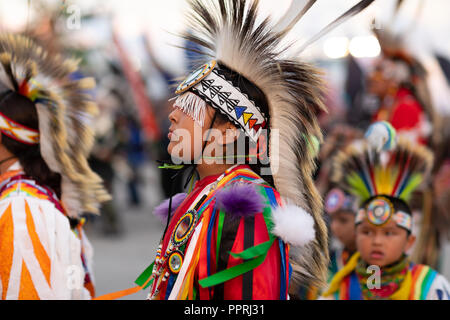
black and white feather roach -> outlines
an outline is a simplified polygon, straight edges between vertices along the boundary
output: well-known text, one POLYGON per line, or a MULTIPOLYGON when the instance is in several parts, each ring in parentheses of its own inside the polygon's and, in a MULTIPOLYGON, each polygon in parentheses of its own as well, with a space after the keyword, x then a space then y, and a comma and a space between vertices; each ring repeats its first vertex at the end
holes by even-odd
POLYGON ((94 134, 90 124, 97 112, 97 107, 87 90, 95 86, 95 82, 92 78, 72 79, 71 74, 77 70, 78 61, 66 59, 59 55, 50 54, 44 49, 25 36, 9 34, 0 34, 0 80, 5 87, 15 91, 19 91, 19 84, 27 83, 33 87, 32 94, 22 93, 34 102, 38 113, 41 155, 51 170, 61 174, 62 180, 62 201, 69 216, 75 218, 83 212, 98 213, 101 202, 109 200, 110 197, 104 188, 101 178, 90 169, 87 159, 94 142, 94 134))
MULTIPOLYGON (((292 249, 291 259, 293 267, 292 292, 300 285, 308 284, 320 287, 325 284, 328 264, 328 243, 326 226, 322 218, 322 200, 314 185, 312 175, 315 168, 314 156, 309 147, 309 137, 316 136, 321 142, 322 136, 315 114, 325 109, 322 99, 323 93, 323 84, 318 70, 309 64, 299 61, 296 56, 289 55, 290 47, 282 44, 282 40, 316 1, 303 1, 305 5, 293 5, 300 12, 288 13, 275 23, 270 18, 258 19, 258 1, 234 0, 221 0, 215 1, 189 0, 190 10, 187 15, 189 31, 183 34, 183 38, 202 47, 206 52, 203 63, 212 59, 245 77, 263 92, 269 104, 270 152, 270 160, 275 186, 281 195, 295 205, 310 213, 314 221, 315 239, 299 250, 292 249)), ((365 0, 337 19, 328 30, 367 7, 372 1, 365 0)))

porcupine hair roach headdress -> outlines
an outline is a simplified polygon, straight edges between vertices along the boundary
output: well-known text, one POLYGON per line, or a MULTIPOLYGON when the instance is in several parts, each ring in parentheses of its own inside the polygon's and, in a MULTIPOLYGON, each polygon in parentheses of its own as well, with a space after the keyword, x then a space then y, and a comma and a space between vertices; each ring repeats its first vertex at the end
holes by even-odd
POLYGON ((12 91, 26 97, 35 104, 38 116, 39 130, 31 130, 0 114, 0 132, 20 142, 32 145, 39 144, 41 155, 51 171, 61 174, 61 200, 69 216, 75 218, 83 212, 98 213, 100 203, 109 199, 109 195, 104 189, 100 177, 93 172, 88 165, 87 158, 94 142, 94 135, 89 123, 97 111, 97 107, 86 90, 96 86, 92 78, 85 78, 73 81, 70 76, 77 68, 78 61, 63 58, 59 55, 51 55, 28 38, 20 35, 6 34, 0 34, 0 81, 7 89, 3 96, 12 91))
MULTIPOLYGON (((263 129, 269 129, 269 157, 275 186, 282 196, 305 210, 310 212, 315 221, 316 239, 302 249, 304 253, 293 260, 293 286, 301 282, 319 286, 324 284, 328 262, 326 226, 322 218, 322 202, 311 177, 314 169, 314 155, 309 145, 313 137, 322 138, 316 119, 316 113, 325 108, 321 99, 322 91, 322 83, 315 68, 296 59, 296 55, 289 57, 286 46, 282 47, 281 42, 286 35, 316 1, 309 1, 299 8, 299 1, 293 1, 293 8, 299 12, 290 12, 276 23, 272 24, 269 17, 257 23, 258 1, 233 0, 206 1, 191 0, 188 21, 190 32, 182 36, 191 43, 196 43, 206 50, 207 54, 202 67, 195 71, 181 83, 176 92, 178 96, 175 105, 190 115, 202 125, 205 105, 207 103, 224 115, 246 134, 255 143, 263 129), (244 79, 264 94, 264 101, 258 101, 239 79, 244 79), (274 137, 275 133, 279 137, 278 142, 274 137), (226 76, 232 73, 233 77, 226 76)), ((361 2, 326 27, 319 35, 323 34, 369 5, 374 0, 361 2)))
MULTIPOLYGON (((430 173, 433 162, 433 154, 429 149, 419 144, 415 144, 404 138, 399 138, 397 145, 391 151, 377 151, 366 143, 357 146, 353 145, 338 153, 334 159, 334 167, 332 180, 348 192, 358 197, 363 217, 367 216, 370 222, 380 225, 386 222, 391 216, 397 219, 397 224, 411 232, 412 226, 411 211, 408 204, 412 193, 423 183, 430 173), (399 211, 402 212, 397 218, 394 214, 399 211)), ((356 222, 361 222, 359 217, 356 222)))

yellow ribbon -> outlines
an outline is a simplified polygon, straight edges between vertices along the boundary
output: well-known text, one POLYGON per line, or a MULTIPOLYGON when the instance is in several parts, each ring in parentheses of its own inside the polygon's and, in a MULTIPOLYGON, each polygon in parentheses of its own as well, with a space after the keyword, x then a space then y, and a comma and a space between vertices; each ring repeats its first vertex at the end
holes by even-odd
POLYGON ((408 270, 407 274, 400 287, 395 293, 390 296, 391 301, 392 300, 408 300, 411 291, 412 281, 412 274, 410 270, 408 270))
POLYGON ((345 266, 335 274, 328 288, 322 296, 326 297, 331 295, 338 290, 343 279, 348 275, 356 268, 358 260, 360 256, 360 252, 355 252, 345 266))
MULTIPOLYGON (((344 278, 354 271, 357 265, 358 260, 360 257, 360 253, 356 252, 350 259, 346 265, 340 270, 336 274, 333 278, 326 292, 321 295, 325 297, 332 295, 339 289, 342 282, 344 278)), ((409 269, 398 290, 390 296, 390 300, 408 300, 411 291, 412 281, 412 274, 409 269)))

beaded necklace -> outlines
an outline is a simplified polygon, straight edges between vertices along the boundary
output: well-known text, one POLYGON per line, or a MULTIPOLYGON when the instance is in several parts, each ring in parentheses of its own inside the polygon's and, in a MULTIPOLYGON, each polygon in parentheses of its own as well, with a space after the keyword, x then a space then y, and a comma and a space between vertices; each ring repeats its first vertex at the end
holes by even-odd
POLYGON ((405 278, 409 267, 409 259, 405 254, 398 262, 390 266, 381 268, 380 283, 380 288, 368 289, 368 279, 372 274, 367 272, 367 264, 361 260, 359 260, 355 270, 359 280, 364 299, 369 300, 377 300, 388 299, 393 293, 397 291, 405 278))
POLYGON ((177 275, 181 269, 183 262, 186 246, 197 225, 200 220, 202 212, 197 212, 197 211, 203 203, 217 187, 220 181, 239 164, 235 164, 223 173, 208 187, 208 191, 198 200, 193 209, 188 210, 179 220, 175 226, 171 235, 170 241, 163 256, 162 254, 163 240, 162 238, 157 249, 150 282, 156 279, 156 281, 154 281, 148 297, 149 301, 155 299, 158 295, 162 286, 172 274, 177 275))

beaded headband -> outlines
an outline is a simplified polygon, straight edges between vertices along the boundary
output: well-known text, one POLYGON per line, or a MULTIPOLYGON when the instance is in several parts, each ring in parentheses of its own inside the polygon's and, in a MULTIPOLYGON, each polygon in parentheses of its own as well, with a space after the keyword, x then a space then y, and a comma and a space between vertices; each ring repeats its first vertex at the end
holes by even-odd
POLYGON ((356 225, 360 223, 366 218, 372 225, 381 226, 393 219, 399 227, 403 228, 410 232, 412 231, 412 219, 411 215, 405 212, 401 211, 395 211, 394 207, 391 201, 385 197, 379 196, 370 201, 366 206, 358 211, 355 222, 356 225))
POLYGON ((39 143, 39 131, 29 128, 18 123, 5 116, 4 114, 0 112, 0 131, 9 137, 22 143, 33 145, 39 143))
POLYGON ((231 121, 244 130, 245 133, 256 143, 262 130, 266 125, 267 119, 256 104, 244 93, 222 74, 216 61, 212 60, 190 74, 177 88, 175 94, 180 95, 174 104, 190 114, 196 120, 202 124, 203 120, 198 118, 205 112, 199 109, 205 109, 205 104, 192 102, 193 96, 188 93, 193 93, 197 96, 228 117, 231 121))
MULTIPOLYGON (((4 134, 13 139, 22 143, 32 145, 39 143, 39 134, 38 130, 32 129, 18 123, 0 112, 0 131, 4 134)), ((9 91, 9 93, 4 94, 0 102, 1 103, 14 91, 9 91)), ((21 90, 19 90, 19 93, 22 94, 21 90)), ((23 92, 22 85, 21 87, 23 92)))
POLYGON ((324 202, 325 206, 325 210, 328 214, 332 214, 338 211, 346 211, 356 213, 357 211, 357 203, 355 197, 344 193, 343 191, 337 188, 332 188, 328 193, 326 197, 324 202))

